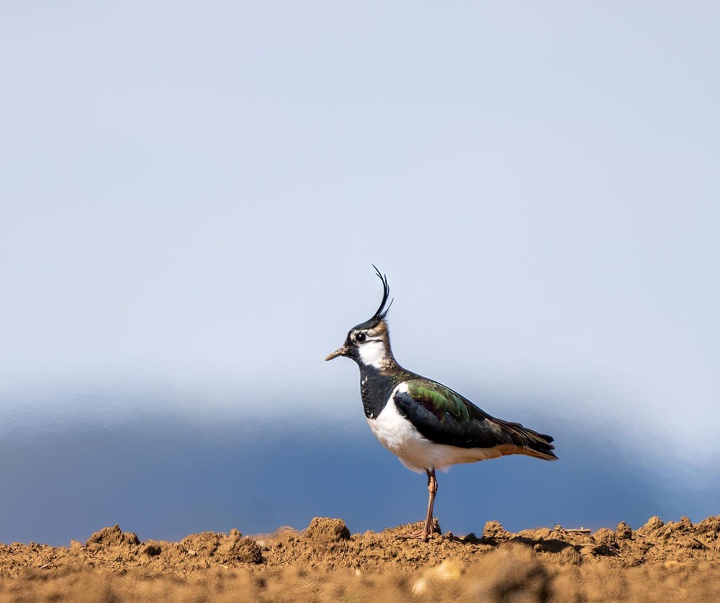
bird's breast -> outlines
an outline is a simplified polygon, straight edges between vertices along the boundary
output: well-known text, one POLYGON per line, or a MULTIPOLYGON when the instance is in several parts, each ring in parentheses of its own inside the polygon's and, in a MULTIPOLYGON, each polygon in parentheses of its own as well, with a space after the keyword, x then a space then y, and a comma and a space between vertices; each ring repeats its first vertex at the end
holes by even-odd
POLYGON ((366 417, 371 430, 385 448, 400 458, 407 467, 415 471, 423 471, 426 467, 423 451, 430 442, 404 417, 398 411, 394 402, 391 398, 376 418, 366 417))

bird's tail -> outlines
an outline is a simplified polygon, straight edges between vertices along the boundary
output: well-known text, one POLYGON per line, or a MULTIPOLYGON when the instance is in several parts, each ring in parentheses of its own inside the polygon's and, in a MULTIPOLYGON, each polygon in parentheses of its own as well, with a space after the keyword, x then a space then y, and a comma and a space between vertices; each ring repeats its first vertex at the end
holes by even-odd
POLYGON ((509 422, 493 418, 492 420, 512 444, 520 449, 514 452, 546 460, 558 460, 554 452, 553 437, 545 434, 541 434, 518 423, 509 422))

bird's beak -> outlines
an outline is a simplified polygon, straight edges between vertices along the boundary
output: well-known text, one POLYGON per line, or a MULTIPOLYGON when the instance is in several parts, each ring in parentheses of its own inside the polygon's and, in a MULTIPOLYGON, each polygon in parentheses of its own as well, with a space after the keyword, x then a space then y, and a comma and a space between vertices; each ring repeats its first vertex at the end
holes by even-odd
POLYGON ((325 360, 328 361, 340 356, 346 355, 348 349, 346 345, 343 345, 343 346, 333 352, 327 356, 325 360))

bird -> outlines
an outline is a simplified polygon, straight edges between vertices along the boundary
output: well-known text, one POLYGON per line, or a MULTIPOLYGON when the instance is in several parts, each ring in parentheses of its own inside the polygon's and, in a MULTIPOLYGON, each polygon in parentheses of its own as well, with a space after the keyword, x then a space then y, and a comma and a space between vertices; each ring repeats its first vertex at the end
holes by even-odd
POLYGON ((516 454, 547 460, 555 460, 553 437, 528 429, 519 423, 502 420, 488 414, 459 393, 440 383, 407 370, 398 364, 391 349, 387 315, 394 299, 387 303, 390 293, 387 277, 373 266, 384 287, 380 305, 372 317, 350 329, 342 346, 327 356, 326 361, 342 356, 355 360, 360 370, 361 397, 365 416, 371 430, 385 448, 396 455, 405 467, 419 473, 425 472, 428 480, 428 504, 425 522, 422 529, 404 536, 426 541, 436 532, 432 514, 438 487, 436 470, 444 470, 455 464, 471 463, 516 454))

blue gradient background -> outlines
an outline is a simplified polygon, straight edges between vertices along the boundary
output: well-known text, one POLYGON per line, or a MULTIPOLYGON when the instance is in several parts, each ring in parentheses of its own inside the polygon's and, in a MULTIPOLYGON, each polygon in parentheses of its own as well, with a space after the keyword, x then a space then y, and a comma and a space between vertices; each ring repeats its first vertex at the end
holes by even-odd
POLYGON ((556 436, 560 461, 551 464, 518 457, 452 469, 440 478, 437 513, 445 530, 478 532, 489 518, 512 529, 557 523, 597 527, 625 520, 637 526, 651 516, 700 518, 720 512, 720 426, 718 228, 720 222, 719 9, 713 2, 659 3, 486 2, 449 6, 420 3, 226 3, 50 3, 39 1, 0 6, 0 166, 0 541, 69 542, 115 522, 145 538, 175 538, 200 530, 264 532, 285 524, 303 528, 317 514, 343 517, 354 532, 422 519, 426 495, 424 478, 408 472, 374 440, 362 417, 357 369, 350 361, 322 362, 353 325, 370 317, 381 294, 370 263, 387 273, 395 302, 389 316, 395 353, 401 364, 453 387, 493 414, 556 436))
MULTIPOLYGON (((2 443, 3 458, 19 459, 2 467, 1 480, 12 487, 5 501, 5 515, 20 519, 6 528, 4 539, 21 540, 29 534, 41 534, 54 543, 85 534, 90 527, 116 522, 139 532, 144 537, 180 538, 190 532, 212 529, 225 531, 237 525, 250 532, 271 531, 283 524, 304 527, 313 516, 340 516, 355 530, 384 527, 421 519, 426 502, 425 478, 407 471, 382 449, 371 434, 337 431, 280 433, 269 430, 267 437, 237 425, 207 429, 176 421, 159 420, 105 430, 89 428, 52 433, 29 442, 11 438, 2 443)), ((481 532, 486 519, 498 519, 510 529, 558 523, 599 527, 624 519, 638 525, 654 512, 668 515, 705 513, 706 505, 695 503, 689 496, 669 496, 618 448, 602 438, 565 426, 555 429, 561 444, 562 462, 537 464, 530 459, 513 457, 479 466, 458 466, 439 476, 440 492, 436 509, 445 530, 481 532)))

